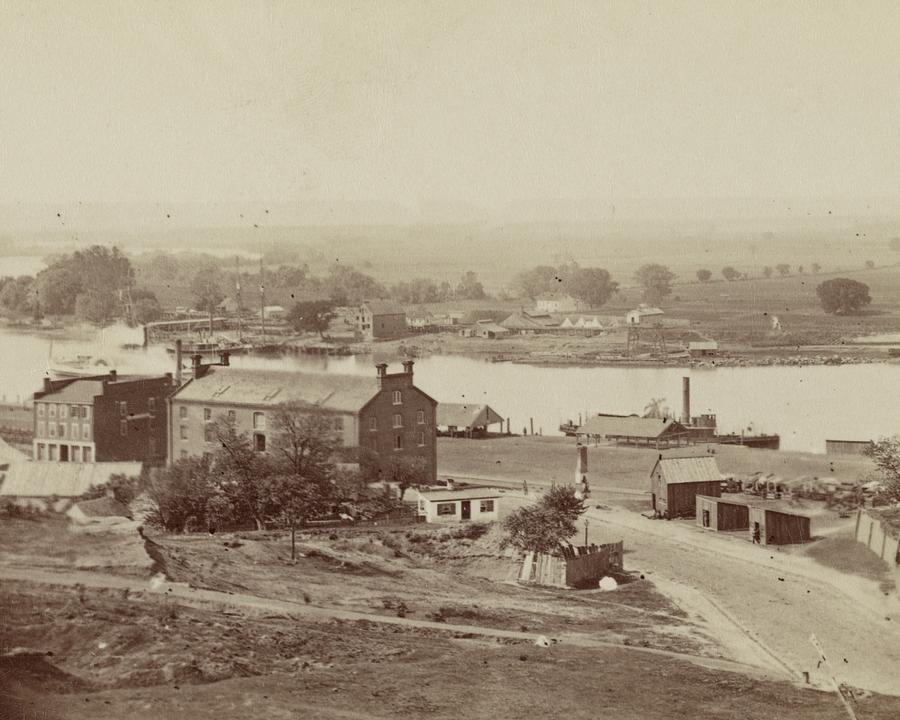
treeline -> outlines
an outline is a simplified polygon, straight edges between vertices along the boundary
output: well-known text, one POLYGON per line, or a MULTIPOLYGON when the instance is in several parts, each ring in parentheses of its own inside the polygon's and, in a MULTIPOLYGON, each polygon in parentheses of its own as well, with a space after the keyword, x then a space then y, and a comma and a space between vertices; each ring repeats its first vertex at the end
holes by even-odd
POLYGON ((136 286, 134 269, 130 260, 115 247, 93 246, 84 250, 51 258, 47 267, 34 276, 0 277, 0 307, 13 314, 29 314, 37 320, 46 315, 73 316, 100 326, 106 325, 127 314, 130 307, 132 321, 140 324, 158 318, 162 310, 156 297, 150 290, 136 286))

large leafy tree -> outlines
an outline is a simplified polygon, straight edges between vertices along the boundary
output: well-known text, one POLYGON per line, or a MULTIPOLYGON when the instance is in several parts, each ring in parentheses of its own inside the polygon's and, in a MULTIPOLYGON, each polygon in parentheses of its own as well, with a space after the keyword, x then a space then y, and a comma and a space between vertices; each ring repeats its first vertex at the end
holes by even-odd
POLYGON ((696 275, 699 281, 705 283, 710 281, 712 276, 712 272, 707 269, 701 269, 696 272, 696 275))
POLYGON ((470 270, 464 273, 456 289, 456 296, 461 299, 472 299, 476 300, 485 298, 486 294, 482 284, 479 280, 476 273, 470 270))
POLYGON ((562 280, 559 276, 557 269, 551 266, 541 265, 517 274, 513 281, 513 287, 519 295, 533 300, 542 294, 559 288, 562 280))
POLYGON ((112 323, 118 314, 119 306, 116 295, 112 292, 104 289, 89 289, 78 294, 76 298, 75 313, 77 317, 99 327, 104 327, 112 323))
POLYGON ((646 302, 655 303, 661 302, 664 298, 671 294, 671 284, 676 276, 666 266, 655 263, 642 265, 636 272, 634 277, 643 290, 643 298, 646 302))
POLYGON ((866 284, 849 278, 834 278, 824 282, 817 286, 816 291, 823 309, 828 313, 839 314, 851 314, 857 312, 872 301, 869 292, 869 288, 866 284))
POLYGON ((571 486, 556 486, 546 493, 537 504, 518 509, 506 518, 503 524, 505 536, 502 542, 504 546, 512 546, 524 551, 550 553, 577 532, 576 522, 585 509, 583 502, 575 496, 575 488, 571 486))
POLYGON ((742 274, 732 266, 726 266, 721 271, 723 276, 726 280, 730 282, 738 279, 742 274))
POLYGON ((874 443, 867 449, 866 454, 873 460, 877 470, 877 476, 882 484, 881 496, 889 502, 900 503, 900 436, 886 437, 874 443))
POLYGON ((564 285, 565 291, 574 298, 582 301, 591 307, 599 307, 606 303, 609 299, 618 289, 618 283, 612 280, 608 271, 601 268, 577 268, 569 275, 564 285))
POLYGON ((167 467, 151 471, 146 489, 148 495, 155 505, 155 521, 169 531, 183 532, 208 521, 207 505, 216 494, 211 480, 210 465, 208 459, 194 458, 180 459, 167 467))
POLYGON ((298 302, 288 311, 287 320, 297 332, 317 332, 322 338, 329 325, 331 320, 334 316, 334 304, 328 300, 310 301, 298 302))
POLYGON ((198 310, 208 313, 211 325, 216 307, 224 300, 225 296, 222 290, 224 278, 219 268, 211 264, 200 269, 194 276, 191 282, 190 288, 194 301, 194 306, 198 310))
POLYGON ((380 464, 382 480, 396 484, 400 491, 400 500, 402 500, 406 490, 412 487, 417 487, 427 484, 429 479, 427 462, 422 457, 404 456, 390 456, 380 464))

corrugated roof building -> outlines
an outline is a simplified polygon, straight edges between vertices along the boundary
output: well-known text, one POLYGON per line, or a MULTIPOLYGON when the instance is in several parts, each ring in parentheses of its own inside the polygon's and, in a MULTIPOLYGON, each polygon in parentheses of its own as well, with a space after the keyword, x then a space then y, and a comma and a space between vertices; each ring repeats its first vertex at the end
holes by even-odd
POLYGON ((623 444, 644 445, 659 449, 688 442, 689 432, 681 423, 672 418, 645 418, 634 415, 625 416, 602 414, 590 418, 576 430, 576 436, 582 440, 605 440, 623 444))
POLYGON ((659 457, 650 474, 650 490, 652 497, 652 507, 660 516, 668 518, 681 517, 694 517, 697 509, 697 496, 721 497, 721 475, 714 457, 706 455, 694 457, 668 458, 659 457))
POLYGON ((138 462, 65 463, 42 461, 11 464, 0 490, 0 499, 25 507, 61 512, 71 505, 74 499, 81 497, 92 488, 108 483, 113 475, 121 474, 131 477, 140 475, 143 465, 138 462))

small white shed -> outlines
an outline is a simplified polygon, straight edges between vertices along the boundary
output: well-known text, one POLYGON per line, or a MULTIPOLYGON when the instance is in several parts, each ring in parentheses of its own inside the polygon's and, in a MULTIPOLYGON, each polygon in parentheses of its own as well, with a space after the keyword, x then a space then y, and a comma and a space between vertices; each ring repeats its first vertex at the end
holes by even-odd
POLYGON ((473 521, 484 522, 492 522, 498 520, 500 494, 495 488, 483 487, 469 487, 460 489, 419 490, 418 514, 430 523, 443 523, 473 521))

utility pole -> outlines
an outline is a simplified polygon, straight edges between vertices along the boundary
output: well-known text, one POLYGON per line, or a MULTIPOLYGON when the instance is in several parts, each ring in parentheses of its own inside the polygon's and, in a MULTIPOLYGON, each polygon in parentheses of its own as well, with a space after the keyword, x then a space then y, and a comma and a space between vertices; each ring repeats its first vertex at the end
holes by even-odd
POLYGON ((236 267, 236 281, 235 285, 237 310, 238 332, 238 338, 239 342, 243 342, 242 331, 242 313, 241 290, 241 284, 240 271, 239 256, 235 255, 236 267))
POLYGON ((588 537, 589 522, 588 518, 584 518, 585 537, 585 541, 584 543, 586 549, 589 546, 588 537))

